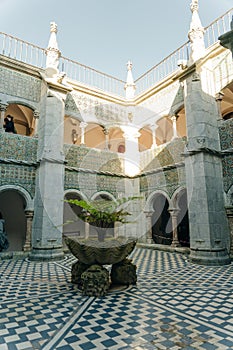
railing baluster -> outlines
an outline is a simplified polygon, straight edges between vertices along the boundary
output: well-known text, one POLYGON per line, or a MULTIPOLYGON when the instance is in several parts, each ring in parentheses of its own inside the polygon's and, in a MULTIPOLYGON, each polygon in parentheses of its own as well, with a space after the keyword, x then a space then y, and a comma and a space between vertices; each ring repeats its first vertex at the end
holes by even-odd
MULTIPOLYGON (((125 95, 124 86, 126 82, 106 74, 64 57, 61 57, 59 66, 66 74, 68 78, 76 80, 81 83, 92 86, 105 91, 123 96, 125 95)), ((135 93, 139 94, 147 89, 148 89, 178 69, 177 64, 177 60, 189 60, 189 55, 190 43, 187 42, 179 48, 137 79, 135 81, 137 89, 135 93)), ((0 50, 2 54, 27 63, 38 67, 40 59, 40 68, 45 68, 46 59, 46 50, 1 32, 0 33, 0 39, 2 38, 0 50)), ((204 36, 206 45, 208 47, 215 43, 220 35, 230 30, 230 24, 233 11, 233 8, 206 27, 204 36)))

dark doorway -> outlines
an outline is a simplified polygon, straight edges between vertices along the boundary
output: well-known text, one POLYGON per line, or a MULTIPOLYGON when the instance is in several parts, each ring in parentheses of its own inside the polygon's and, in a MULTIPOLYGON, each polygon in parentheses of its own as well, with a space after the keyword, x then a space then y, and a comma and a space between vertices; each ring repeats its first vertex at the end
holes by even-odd
POLYGON ((190 246, 189 226, 188 210, 187 203, 187 195, 186 191, 183 191, 180 196, 178 196, 177 200, 177 204, 180 210, 177 220, 178 224, 177 231, 178 229, 178 239, 181 245, 181 246, 188 247, 190 246))
POLYGON ((158 244, 171 245, 172 241, 172 226, 170 214, 168 211, 169 205, 168 201, 164 195, 160 194, 156 196, 156 197, 153 204, 154 212, 152 216, 152 237, 154 242, 158 244))
POLYGON ((25 212, 26 202, 23 196, 17 191, 13 189, 11 190, 0 192, 0 211, 5 221, 6 232, 8 237, 9 243, 9 247, 6 251, 22 251, 25 242, 26 232, 26 219, 25 212))
MULTIPOLYGON (((64 235, 80 237, 84 237, 85 233, 84 222, 78 218, 78 214, 81 212, 82 208, 74 204, 64 202, 63 223, 63 233, 64 235)), ((82 200, 81 196, 74 192, 70 192, 65 195, 65 200, 75 199, 78 200, 82 200)))

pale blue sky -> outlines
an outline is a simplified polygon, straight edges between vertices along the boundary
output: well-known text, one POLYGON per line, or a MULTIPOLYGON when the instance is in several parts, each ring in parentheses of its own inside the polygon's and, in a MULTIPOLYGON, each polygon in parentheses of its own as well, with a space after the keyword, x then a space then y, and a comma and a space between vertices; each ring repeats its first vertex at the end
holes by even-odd
MULTIPOLYGON (((129 59, 133 62, 133 75, 135 79, 159 62, 188 40, 187 35, 191 18, 190 4, 191 0, 68 0, 64 1, 58 0, 0 0, 0 31, 7 33, 46 49, 49 40, 50 22, 55 21, 59 27, 57 36, 59 48, 64 56, 124 80, 126 76, 126 64, 129 59)), ((199 13, 204 28, 232 7, 232 0, 199 0, 199 13)))

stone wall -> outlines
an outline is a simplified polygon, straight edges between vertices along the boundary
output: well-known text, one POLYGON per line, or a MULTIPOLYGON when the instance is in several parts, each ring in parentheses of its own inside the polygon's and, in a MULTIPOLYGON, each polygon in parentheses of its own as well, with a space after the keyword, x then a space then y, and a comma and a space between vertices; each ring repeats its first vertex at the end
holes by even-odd
POLYGON ((41 79, 31 76, 27 74, 3 67, 0 67, 0 93, 9 94, 7 95, 22 98, 29 101, 38 103, 40 101, 41 93, 41 79))
POLYGON ((124 192, 124 188, 121 181, 124 180, 123 169, 121 161, 118 154, 116 153, 106 151, 102 151, 95 149, 91 149, 84 146, 78 146, 66 145, 64 146, 66 166, 65 167, 65 190, 72 189, 78 190, 89 198, 98 192, 103 191, 108 192, 115 197, 118 197, 119 192, 124 192))
POLYGON ((175 190, 181 186, 185 186, 185 176, 184 159, 183 155, 185 146, 185 140, 181 139, 176 139, 165 146, 149 164, 145 168, 140 179, 140 188, 142 193, 144 193, 147 198, 153 191, 160 190, 165 192, 171 197, 175 190))
POLYGON ((0 169, 0 186, 7 185, 17 185, 22 187, 29 192, 32 197, 34 196, 35 190, 36 163, 37 143, 37 139, 19 135, 0 133, 0 160, 1 164, 0 169))
POLYGON ((233 119, 228 119, 230 120, 222 121, 219 130, 221 147, 222 151, 225 151, 224 154, 222 162, 223 168, 223 173, 224 189, 226 193, 230 190, 231 186, 233 186, 233 119))

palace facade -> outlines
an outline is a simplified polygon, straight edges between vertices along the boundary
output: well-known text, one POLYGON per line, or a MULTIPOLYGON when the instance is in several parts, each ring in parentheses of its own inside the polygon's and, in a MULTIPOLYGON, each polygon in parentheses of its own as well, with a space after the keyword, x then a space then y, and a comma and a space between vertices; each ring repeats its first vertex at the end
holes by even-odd
POLYGON ((81 221, 63 225, 75 218, 79 208, 70 206, 64 199, 82 199, 89 200, 101 198, 114 201, 119 198, 133 195, 141 198, 130 204, 129 210, 132 214, 133 224, 117 225, 107 234, 137 236, 139 242, 149 245, 166 245, 174 248, 185 247, 190 250, 190 260, 196 263, 214 265, 230 264, 233 248, 233 107, 232 8, 207 28, 202 27, 198 11, 198 1, 193 0, 191 6, 192 18, 187 42, 135 81, 133 77, 132 63, 128 62, 125 82, 63 57, 58 47, 56 23, 51 23, 48 47, 43 49, 19 39, 0 32, 0 210, 5 220, 9 243, 8 251, 0 253, 1 257, 28 254, 33 260, 59 259, 63 257, 64 251, 63 235, 72 235, 88 238, 96 235, 95 228, 81 221), (7 115, 13 116, 17 134, 5 132, 4 120, 7 115))

